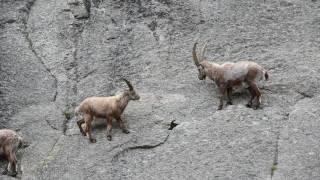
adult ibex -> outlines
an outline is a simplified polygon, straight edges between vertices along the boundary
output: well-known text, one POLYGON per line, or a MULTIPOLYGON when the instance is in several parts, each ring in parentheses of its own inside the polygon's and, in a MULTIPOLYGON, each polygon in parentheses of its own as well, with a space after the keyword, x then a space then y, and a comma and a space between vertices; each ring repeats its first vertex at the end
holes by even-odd
POLYGON ((198 57, 196 51, 197 41, 193 47, 193 60, 199 72, 198 77, 200 80, 204 80, 207 76, 216 83, 218 87, 221 94, 218 109, 220 111, 223 107, 223 99, 227 93, 227 104, 232 104, 231 98, 233 87, 237 86, 246 85, 248 86, 248 89, 251 95, 251 98, 246 107, 252 107, 256 109, 260 106, 261 102, 261 93, 255 81, 264 78, 268 81, 268 74, 266 70, 256 63, 251 61, 240 61, 235 63, 231 62, 227 62, 220 65, 216 63, 207 61, 204 57, 204 53, 206 48, 206 44, 203 46, 200 59, 198 57))
POLYGON ((121 118, 121 115, 125 109, 128 104, 130 100, 139 100, 140 96, 137 94, 132 85, 127 79, 121 79, 125 81, 129 88, 130 89, 125 91, 118 95, 107 97, 89 97, 82 101, 78 107, 76 107, 75 112, 78 120, 77 123, 79 127, 81 133, 85 136, 88 134, 90 142, 95 143, 96 139, 92 137, 91 130, 91 124, 94 117, 101 118, 106 118, 107 122, 107 139, 111 141, 112 137, 111 135, 112 123, 112 119, 115 118, 119 123, 121 128, 124 133, 128 134, 129 132, 125 126, 121 118), (85 123, 85 131, 82 127, 83 123, 85 123), (80 119, 79 116, 83 116, 80 119))

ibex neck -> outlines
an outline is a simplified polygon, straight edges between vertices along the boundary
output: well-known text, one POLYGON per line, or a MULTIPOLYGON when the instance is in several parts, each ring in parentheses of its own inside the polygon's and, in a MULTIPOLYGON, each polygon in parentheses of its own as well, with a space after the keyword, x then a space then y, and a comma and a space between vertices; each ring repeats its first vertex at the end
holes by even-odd
POLYGON ((124 112, 124 110, 126 107, 130 99, 129 98, 128 94, 125 92, 123 92, 120 96, 119 102, 119 106, 122 112, 123 110, 124 112))
POLYGON ((216 81, 219 76, 219 74, 220 74, 222 70, 220 65, 215 63, 206 61, 203 61, 201 62, 203 66, 205 69, 205 71, 208 77, 213 80, 216 81))

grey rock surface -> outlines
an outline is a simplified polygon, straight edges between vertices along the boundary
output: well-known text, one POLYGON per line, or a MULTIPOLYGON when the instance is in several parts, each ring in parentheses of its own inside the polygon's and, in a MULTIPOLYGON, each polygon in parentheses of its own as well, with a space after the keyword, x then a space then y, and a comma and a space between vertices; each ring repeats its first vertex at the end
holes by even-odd
POLYGON ((91 5, 89 1, 88 3, 88 0, 68 0, 68 4, 70 8, 71 9, 65 9, 66 11, 71 10, 71 11, 75 18, 80 19, 84 18, 88 18, 89 17, 90 5, 91 5))
MULTIPOLYGON (((320 1, 304 0, 260 1, 246 0, 150 0, 100 0, 74 1, 21 0, 17 1, 1 0, 0 12, 0 129, 5 127, 17 130, 31 145, 19 151, 19 179, 165 179, 320 179, 319 133, 320 73, 320 1), (209 40, 207 55, 214 62, 249 60, 257 62, 269 71, 271 80, 259 83, 263 93, 261 110, 254 110, 244 107, 250 96, 245 90, 233 95, 233 105, 225 107, 222 111, 217 111, 219 94, 213 81, 198 81, 197 71, 190 57, 193 42, 209 40), (105 121, 98 118, 94 125, 93 133, 98 143, 92 144, 80 134, 73 115, 73 108, 87 96, 109 96, 128 87, 120 80, 121 76, 130 79, 141 96, 140 101, 130 102, 123 116, 131 134, 123 134, 115 122, 112 133, 113 141, 107 141, 105 121), (172 120, 179 124, 172 130, 168 130, 172 120)), ((4 169, 7 163, 1 159, 0 168, 4 169)), ((0 175, 0 179, 14 179, 7 176, 0 175)))
POLYGON ((294 107, 292 112, 290 113, 288 121, 284 126, 280 134, 277 171, 275 179, 320 179, 319 170, 320 172, 320 164, 319 148, 320 150, 319 137, 320 126, 319 119, 319 104, 320 98, 318 95, 317 97, 305 99, 298 102, 294 107))

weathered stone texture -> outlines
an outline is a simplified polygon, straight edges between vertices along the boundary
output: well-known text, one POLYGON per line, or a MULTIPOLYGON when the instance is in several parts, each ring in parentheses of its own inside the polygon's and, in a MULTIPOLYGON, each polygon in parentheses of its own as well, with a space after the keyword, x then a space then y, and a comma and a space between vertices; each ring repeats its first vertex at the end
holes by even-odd
MULTIPOLYGON (((93 0, 54 0, 21 0, 17 1, 1 0, 0 5, 0 128, 6 127, 18 130, 32 145, 19 152, 19 178, 27 179, 172 179, 320 179, 319 161, 319 115, 320 63, 319 59, 320 37, 320 1, 302 0, 236 0, 93 0), (263 95, 262 109, 256 111, 245 107, 250 95, 245 91, 233 94, 233 104, 218 112, 219 94, 212 81, 198 81, 197 71, 192 61, 191 50, 194 42, 209 40, 206 56, 218 63, 229 61, 252 60, 262 65, 269 71, 270 81, 259 82, 263 95), (107 141, 104 120, 98 120, 94 125, 93 133, 99 142, 91 145, 86 138, 80 135, 73 116, 73 109, 84 97, 112 95, 127 86, 120 80, 121 76, 130 79, 142 97, 139 102, 131 102, 122 116, 132 133, 123 135, 116 122, 113 129, 113 141, 107 141), (179 125, 172 130, 167 130, 174 119, 179 125)), ((0 161, 0 168, 5 168, 5 161, 0 161)), ((1 174, 0 179, 13 179, 1 174)))

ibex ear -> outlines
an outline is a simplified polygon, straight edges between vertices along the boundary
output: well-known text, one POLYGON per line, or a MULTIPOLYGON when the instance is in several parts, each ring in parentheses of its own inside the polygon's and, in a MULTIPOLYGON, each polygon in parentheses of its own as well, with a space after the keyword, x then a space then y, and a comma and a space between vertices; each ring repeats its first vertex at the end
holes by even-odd
POLYGON ((200 64, 198 67, 198 70, 203 70, 204 69, 203 65, 200 64))

